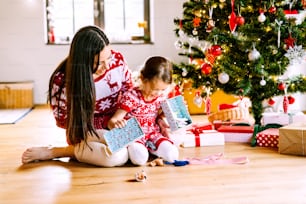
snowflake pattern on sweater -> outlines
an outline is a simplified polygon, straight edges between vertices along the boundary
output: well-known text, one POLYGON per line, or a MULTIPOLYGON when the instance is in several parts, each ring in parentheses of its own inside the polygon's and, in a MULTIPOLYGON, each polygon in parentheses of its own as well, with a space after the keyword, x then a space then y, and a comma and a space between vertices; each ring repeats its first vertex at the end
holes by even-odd
POLYGON ((123 93, 122 97, 119 102, 119 108, 124 110, 128 112, 125 118, 127 120, 133 117, 137 119, 145 135, 145 136, 137 141, 142 143, 150 150, 156 150, 161 142, 165 140, 172 142, 161 134, 159 125, 157 124, 156 120, 161 109, 161 102, 165 100, 168 96, 163 95, 149 101, 146 101, 143 96, 140 89, 136 87, 131 90, 123 93))
MULTIPOLYGON (((121 94, 126 91, 133 87, 132 82, 131 73, 121 53, 112 50, 112 55, 111 60, 109 66, 111 67, 104 74, 95 79, 96 99, 95 111, 94 116, 94 128, 99 129, 106 128, 108 120, 110 119, 117 109, 118 105, 118 100, 121 94)), ((66 127, 67 110, 66 99, 66 90, 64 86, 60 93, 60 97, 53 97, 51 101, 51 107, 58 126, 64 128, 66 127)), ((53 94, 59 91, 62 86, 64 85, 65 73, 61 72, 57 72, 55 76, 54 81, 52 88, 52 92, 53 94)))

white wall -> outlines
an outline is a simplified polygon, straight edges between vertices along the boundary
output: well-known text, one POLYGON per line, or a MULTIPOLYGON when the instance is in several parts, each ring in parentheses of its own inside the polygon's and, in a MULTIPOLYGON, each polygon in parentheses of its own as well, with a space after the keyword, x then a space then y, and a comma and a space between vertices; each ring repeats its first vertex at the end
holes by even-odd
MULTIPOLYGON (((46 94, 48 87, 48 81, 51 74, 54 69, 67 54, 69 50, 69 45, 45 45, 44 36, 44 31, 45 27, 44 20, 44 0, 1 0, 0 3, 0 77, 0 82, 15 81, 20 81, 29 80, 34 81, 34 104, 41 104, 46 103, 46 94)), ((175 48, 174 43, 176 39, 174 32, 175 26, 173 22, 174 18, 182 16, 182 5, 185 0, 153 0, 152 2, 154 15, 153 24, 154 31, 153 35, 155 42, 149 45, 112 45, 114 49, 121 51, 124 55, 129 65, 132 70, 138 68, 149 55, 162 55, 168 57, 173 60, 178 62, 185 59, 179 57, 175 48)))
MULTIPOLYGON (((20 81, 29 80, 34 81, 34 104, 41 104, 46 103, 46 94, 48 87, 48 81, 51 73, 59 63, 67 54, 69 49, 69 45, 45 45, 44 36, 44 0, 0 0, 0 82, 11 81, 20 81)), ((154 44, 148 45, 113 45, 114 49, 121 51, 124 55, 131 69, 137 69, 149 55, 162 55, 170 58, 175 62, 179 62, 186 59, 178 56, 177 51, 174 47, 174 43, 176 39, 174 32, 175 26, 172 20, 177 17, 181 17, 183 12, 182 5, 185 0, 151 0, 153 7, 153 26, 154 30, 153 34, 154 44)), ((299 94, 297 99, 302 110, 306 110, 306 95, 299 94)), ((305 71, 305 62, 300 68, 305 71)))

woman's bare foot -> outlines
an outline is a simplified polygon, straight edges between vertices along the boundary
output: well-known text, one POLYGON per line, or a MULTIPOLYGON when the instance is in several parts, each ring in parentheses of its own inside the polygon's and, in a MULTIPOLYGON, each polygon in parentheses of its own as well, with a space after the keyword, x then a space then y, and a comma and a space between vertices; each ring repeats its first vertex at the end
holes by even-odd
POLYGON ((52 155, 52 149, 49 147, 31 147, 33 148, 28 148, 22 155, 22 163, 24 164, 32 162, 38 160, 49 160, 55 158, 52 155))

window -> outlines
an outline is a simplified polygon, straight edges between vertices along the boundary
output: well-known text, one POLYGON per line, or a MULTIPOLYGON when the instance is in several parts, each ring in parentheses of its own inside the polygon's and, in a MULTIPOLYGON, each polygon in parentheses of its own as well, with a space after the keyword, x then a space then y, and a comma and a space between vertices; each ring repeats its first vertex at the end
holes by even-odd
POLYGON ((47 36, 47 40, 46 40, 48 44, 69 44, 75 32, 81 27, 88 25, 92 25, 94 20, 93 9, 93 2, 89 0, 46 0, 46 8, 47 36))
POLYGON ((133 43, 138 42, 143 43, 150 42, 149 0, 46 0, 46 44, 69 44, 75 32, 80 28, 86 25, 90 25, 94 24, 102 28, 110 39, 111 43, 133 43))
POLYGON ((149 8, 149 0, 95 0, 94 2, 95 24, 103 28, 112 42, 120 42, 143 41, 150 42, 149 8))

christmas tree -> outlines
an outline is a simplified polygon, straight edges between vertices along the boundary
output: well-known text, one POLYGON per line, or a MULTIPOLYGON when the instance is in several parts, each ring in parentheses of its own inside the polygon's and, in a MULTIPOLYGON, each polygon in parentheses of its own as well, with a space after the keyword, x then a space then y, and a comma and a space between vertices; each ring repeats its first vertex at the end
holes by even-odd
POLYGON ((258 1, 246 0, 188 0, 183 5, 183 18, 173 19, 176 26, 175 33, 178 38, 175 44, 180 56, 185 56, 188 61, 174 65, 174 74, 176 82, 181 85, 186 81, 191 81, 194 88, 199 88, 204 96, 208 87, 213 92, 219 88, 227 93, 249 98, 252 103, 251 112, 259 125, 264 110, 263 101, 267 101, 275 96, 284 95, 284 113, 288 102, 287 93, 306 92, 306 76, 299 75, 289 78, 283 76, 290 64, 305 60, 306 30, 306 24, 305 19, 298 23, 294 15, 289 14, 302 12, 303 8, 301 2, 294 1, 262 0, 258 1))

